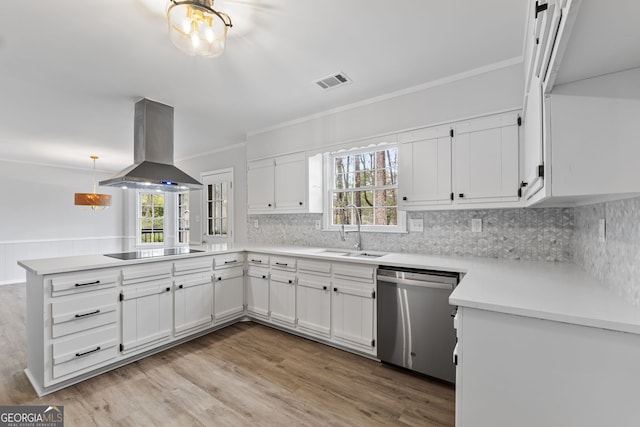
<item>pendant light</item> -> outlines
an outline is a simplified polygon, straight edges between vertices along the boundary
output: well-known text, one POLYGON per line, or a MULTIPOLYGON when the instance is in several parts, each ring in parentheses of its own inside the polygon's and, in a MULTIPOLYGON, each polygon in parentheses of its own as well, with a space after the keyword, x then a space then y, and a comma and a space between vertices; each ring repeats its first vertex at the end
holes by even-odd
POLYGON ((74 201, 76 206, 82 206, 89 207, 93 210, 102 210, 108 208, 111 204, 111 195, 105 194, 96 194, 96 180, 95 171, 96 161, 98 158, 98 156, 93 155, 89 157, 93 160, 93 193, 75 193, 74 201))
POLYGON ((170 38, 174 45, 187 54, 194 56, 215 57, 221 55, 225 48, 227 31, 232 25, 230 17, 223 12, 213 9, 214 0, 170 0, 167 15, 170 38))

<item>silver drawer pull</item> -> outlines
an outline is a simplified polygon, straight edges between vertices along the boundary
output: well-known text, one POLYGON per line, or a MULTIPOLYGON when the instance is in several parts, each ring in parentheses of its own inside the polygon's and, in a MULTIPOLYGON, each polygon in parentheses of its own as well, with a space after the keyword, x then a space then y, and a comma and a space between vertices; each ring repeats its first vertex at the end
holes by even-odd
POLYGON ((75 316, 76 318, 80 318, 88 316, 95 315, 100 313, 100 309, 98 309, 92 312, 81 314, 75 314, 75 316))
POLYGON ((95 280, 97 281, 82 283, 76 283, 75 286, 78 287, 85 286, 89 285, 100 284, 100 280, 95 280))
POLYGON ((99 346, 94 349, 86 352, 80 353, 76 353, 75 357, 80 357, 96 352, 100 350, 102 348, 99 346))

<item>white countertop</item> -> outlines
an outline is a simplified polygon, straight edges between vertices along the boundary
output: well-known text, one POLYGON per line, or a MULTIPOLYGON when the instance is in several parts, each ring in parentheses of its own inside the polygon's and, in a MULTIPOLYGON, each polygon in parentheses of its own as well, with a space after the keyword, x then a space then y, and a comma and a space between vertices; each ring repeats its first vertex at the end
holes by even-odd
POLYGON ((566 263, 520 261, 464 257, 445 257, 413 254, 393 253, 378 257, 348 257, 339 254, 349 250, 299 247, 246 246, 208 245, 191 247, 205 251, 198 253, 124 261, 100 255, 93 255, 20 261, 20 265, 34 274, 44 275, 99 268, 116 267, 144 263, 243 251, 267 253, 277 255, 329 260, 333 262, 350 262, 373 265, 387 265, 459 272, 465 275, 450 297, 450 304, 455 305, 620 331, 640 334, 640 310, 601 285, 577 265, 566 263))

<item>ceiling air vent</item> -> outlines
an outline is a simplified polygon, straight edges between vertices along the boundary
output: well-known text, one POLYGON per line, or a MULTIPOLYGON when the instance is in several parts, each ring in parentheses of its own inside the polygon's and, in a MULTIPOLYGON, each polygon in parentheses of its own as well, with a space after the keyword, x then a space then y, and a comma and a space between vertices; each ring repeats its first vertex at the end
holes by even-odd
POLYGON ((315 81, 314 83, 321 87, 323 89, 331 89, 352 82, 345 74, 341 72, 342 73, 337 73, 323 78, 315 81))

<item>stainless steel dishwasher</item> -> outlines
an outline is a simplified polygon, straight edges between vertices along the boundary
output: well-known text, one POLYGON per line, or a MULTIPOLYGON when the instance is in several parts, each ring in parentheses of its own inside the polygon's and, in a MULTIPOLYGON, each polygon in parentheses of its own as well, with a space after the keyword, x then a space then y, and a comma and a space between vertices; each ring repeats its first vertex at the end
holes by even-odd
POLYGON ((378 296, 377 301, 378 337, 378 357, 381 361, 402 367, 450 382, 455 382, 455 366, 452 360, 452 352, 456 343, 456 336, 451 316, 453 307, 449 305, 448 298, 460 278, 458 273, 443 272, 427 270, 380 266, 377 271, 378 296))

